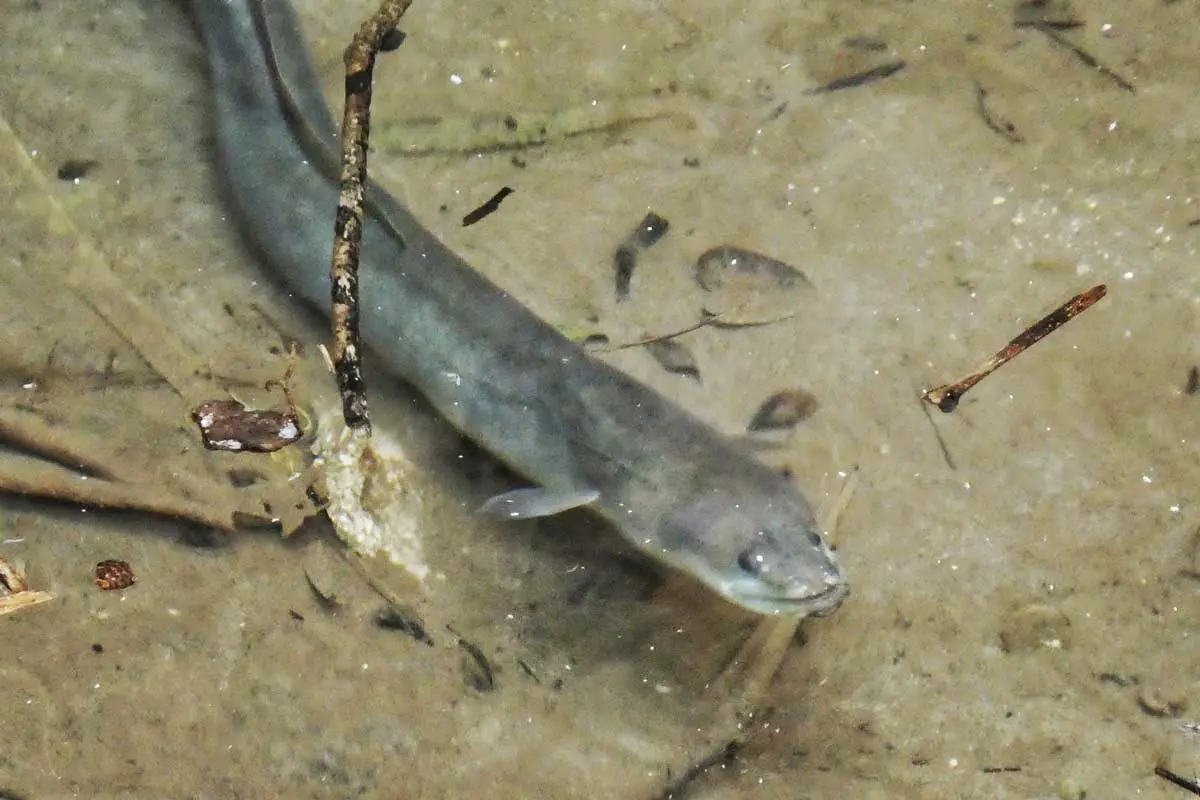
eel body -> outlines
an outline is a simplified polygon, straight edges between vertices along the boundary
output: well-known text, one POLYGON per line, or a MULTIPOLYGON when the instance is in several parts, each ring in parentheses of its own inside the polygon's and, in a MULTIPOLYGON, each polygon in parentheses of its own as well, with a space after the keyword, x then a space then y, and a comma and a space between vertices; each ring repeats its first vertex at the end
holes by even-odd
MULTIPOLYGON (((451 252, 386 192, 372 185, 361 255, 361 327, 365 340, 394 374, 417 388, 450 423, 540 487, 559 496, 584 498, 645 555, 688 573, 733 602, 761 614, 824 615, 838 608, 850 590, 837 560, 819 534, 810 505, 791 482, 660 394, 593 358, 451 252)), ((219 168, 245 236, 280 280, 312 304, 329 310, 329 261, 336 196, 337 131, 312 70, 292 9, 283 0, 190 0, 208 58, 214 96, 219 168)))

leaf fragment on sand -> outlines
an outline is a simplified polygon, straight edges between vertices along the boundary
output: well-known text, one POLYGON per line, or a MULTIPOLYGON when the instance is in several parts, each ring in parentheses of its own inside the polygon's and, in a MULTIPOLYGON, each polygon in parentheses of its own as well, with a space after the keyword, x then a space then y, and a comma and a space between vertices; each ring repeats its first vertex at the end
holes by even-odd
POLYGON ((629 294, 631 281, 639 253, 652 246, 664 236, 670 227, 669 221, 651 210, 616 250, 614 256, 614 264, 616 295, 618 301, 626 300, 629 294))
POLYGON ((54 599, 54 595, 48 592, 33 590, 29 589, 23 566, 19 563, 11 564, 0 557, 0 617, 54 599))
POLYGON ((818 401, 814 395, 804 389, 791 389, 778 392, 762 403, 749 422, 747 429, 752 432, 758 432, 791 428, 812 415, 818 407, 818 401))
POLYGON ((802 271, 782 261, 753 251, 730 245, 721 245, 705 251, 697 260, 694 274, 696 282, 706 291, 716 291, 735 278, 754 281, 761 284, 761 289, 796 288, 812 285, 802 271))
POLYGON ((669 372, 686 376, 698 382, 702 381, 700 371, 696 360, 689 349, 678 341, 671 339, 662 339, 648 342, 644 346, 661 366, 669 372))

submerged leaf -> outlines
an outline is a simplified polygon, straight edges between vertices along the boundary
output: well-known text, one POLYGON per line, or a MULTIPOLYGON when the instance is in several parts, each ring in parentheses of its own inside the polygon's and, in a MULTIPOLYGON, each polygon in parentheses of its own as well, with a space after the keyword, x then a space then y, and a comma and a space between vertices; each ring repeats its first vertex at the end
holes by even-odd
POLYGON ((684 375, 698 382, 701 380, 699 368, 695 358, 685 346, 677 341, 665 339, 647 342, 644 346, 663 368, 672 373, 684 375))
POLYGON ((748 431, 755 432, 791 428, 812 415, 818 407, 818 400, 811 393, 801 389, 779 391, 763 402, 748 424, 748 431))
POLYGON ((698 258, 695 268, 695 280, 705 291, 716 291, 734 278, 749 279, 760 284, 760 289, 791 288, 811 285, 802 271, 780 260, 749 250, 729 245, 721 245, 705 252, 698 258))

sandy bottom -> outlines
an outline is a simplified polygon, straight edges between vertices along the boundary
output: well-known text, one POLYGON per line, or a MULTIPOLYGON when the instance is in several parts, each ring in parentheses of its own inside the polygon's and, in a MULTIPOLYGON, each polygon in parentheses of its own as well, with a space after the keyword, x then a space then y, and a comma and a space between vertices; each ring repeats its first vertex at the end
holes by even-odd
MULTIPOLYGON (((381 126, 417 116, 576 110, 595 100, 662 104, 663 118, 511 153, 376 158, 377 175, 458 251, 556 325, 627 340, 693 325, 701 308, 790 319, 747 330, 704 328, 683 338, 702 380, 667 373, 641 349, 610 358, 731 435, 773 390, 806 389, 820 409, 763 457, 791 470, 817 508, 830 506, 853 466, 861 479, 834 537, 854 590, 836 616, 805 624, 760 715, 747 722, 738 751, 719 758, 730 731, 712 682, 755 622, 688 581, 628 560, 615 533, 581 513, 513 528, 484 524, 470 510, 515 479, 469 447, 404 387, 377 374, 371 385, 379 426, 409 453, 428 575, 423 584, 386 563, 351 564, 319 518, 286 540, 268 529, 213 537, 175 519, 2 496, 0 558, 25 562, 31 583, 58 599, 0 620, 0 789, 9 797, 374 797, 607 798, 1182 797, 1152 772, 1159 762, 1186 776, 1200 771, 1199 534, 1200 398, 1184 391, 1199 356, 1200 40, 1196 3, 1087 3, 1083 27, 1062 34, 1137 87, 1132 93, 1039 31, 1015 27, 1009 5, 661 2, 416 4, 402 52, 383 61, 376 101, 381 126), (1103 282, 1109 297, 972 391, 953 416, 923 411, 919 390, 959 377, 1059 302, 1103 282), (692 281, 697 255, 726 242, 768 253, 805 271, 811 288, 708 294, 692 281), (613 301, 612 251, 650 208, 672 222, 670 234, 641 258, 627 303, 613 301), (121 593, 96 589, 91 567, 106 557, 130 561, 139 582, 121 593), (905 69, 870 86, 811 95, 829 80, 902 58, 905 69), (422 621, 425 637, 380 625, 380 588, 422 621), (495 216, 464 230, 458 220, 504 184, 517 189, 495 216)), ((6 214, 0 229, 0 375, 7 405, 102 439, 144 473, 225 481, 231 469, 287 474, 292 464, 199 451, 185 410, 208 397, 261 395, 256 385, 282 372, 287 339, 307 345, 296 392, 313 409, 332 402, 314 345, 327 339, 322 319, 287 296, 242 246, 217 193, 203 55, 182 9, 154 0, 12 2, 0 27, 0 112, 36 168, 0 157, 6 214), (165 381, 173 359, 147 356, 106 323, 87 284, 66 286, 85 248, 198 362, 165 381), (70 158, 97 162, 78 184, 53 177, 70 158)), ((338 51, 369 3, 302 3, 322 76, 338 87, 338 51)))

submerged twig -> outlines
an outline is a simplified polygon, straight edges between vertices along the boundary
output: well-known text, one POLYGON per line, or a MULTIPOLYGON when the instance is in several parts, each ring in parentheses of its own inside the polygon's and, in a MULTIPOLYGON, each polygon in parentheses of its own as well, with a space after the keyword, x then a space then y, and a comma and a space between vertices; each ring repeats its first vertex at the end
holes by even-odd
POLYGON ((758 327, 777 323, 795 317, 795 312, 760 320, 748 320, 730 319, 731 314, 742 309, 733 309, 733 312, 703 312, 704 316, 699 322, 675 331, 645 337, 629 342, 596 347, 593 352, 604 353, 640 347, 670 340, 707 327, 724 328, 739 328, 758 327))
POLYGON ((860 86, 889 77, 906 67, 906 62, 902 60, 896 60, 879 66, 833 80, 821 86, 807 90, 805 94, 814 95, 832 92, 860 86))
POLYGON ((1107 291, 1106 285, 1101 284, 1075 296, 1025 330, 989 359, 978 369, 956 382, 935 387, 923 393, 922 398, 946 413, 954 411, 961 397, 974 386, 997 369, 1093 305, 1105 296, 1107 291))
POLYGON ((1155 767, 1154 773, 1157 777, 1161 778, 1178 787, 1191 792, 1192 794, 1200 796, 1200 781, 1186 778, 1160 765, 1155 767))
POLYGON ((502 201, 515 191, 510 187, 504 186, 490 198, 481 205, 464 216, 462 220, 462 226, 467 227, 476 223, 498 210, 502 201))
POLYGON ((371 431, 361 364, 362 350, 359 329, 358 263, 363 226, 371 95, 375 57, 394 42, 399 21, 411 4, 411 0, 384 0, 378 11, 361 26, 344 53, 345 75, 345 103, 342 127, 342 164, 339 195, 334 227, 334 242, 331 263, 331 313, 333 332, 333 358, 347 427, 371 431))
POLYGON ((1085 65, 1092 68, 1124 90, 1131 93, 1136 93, 1136 88, 1133 84, 1111 68, 1105 65, 1087 51, 1066 38, 1057 27, 1047 23, 1038 23, 1031 26, 1044 34, 1054 43, 1070 51, 1085 65))
POLYGON ((984 123, 988 128, 1014 144, 1024 143, 1025 140, 1012 122, 995 114, 987 103, 988 90, 980 83, 976 81, 976 92, 977 108, 984 123))

